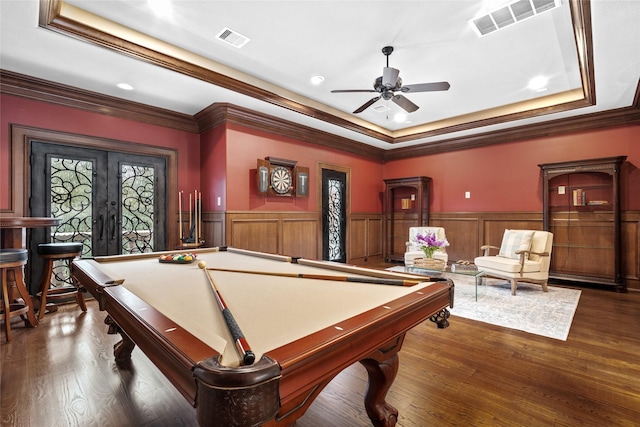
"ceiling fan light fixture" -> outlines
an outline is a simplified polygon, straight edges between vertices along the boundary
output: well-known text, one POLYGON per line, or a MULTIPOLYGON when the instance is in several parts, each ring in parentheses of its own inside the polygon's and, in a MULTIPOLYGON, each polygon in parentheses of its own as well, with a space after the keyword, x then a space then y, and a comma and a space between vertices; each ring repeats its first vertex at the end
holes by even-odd
POLYGON ((409 92, 422 92, 445 91, 450 88, 449 82, 440 82, 422 83, 403 86, 402 80, 399 76, 399 70, 394 68, 389 67, 389 56, 394 48, 390 46, 386 46, 381 50, 387 59, 387 66, 383 68, 383 75, 377 78, 374 82, 373 89, 352 89, 332 90, 331 93, 344 93, 371 92, 379 94, 356 109, 352 114, 357 114, 362 112, 374 104, 379 100, 392 101, 409 114, 419 109, 419 106, 401 94, 396 94, 396 92, 408 93, 409 92))

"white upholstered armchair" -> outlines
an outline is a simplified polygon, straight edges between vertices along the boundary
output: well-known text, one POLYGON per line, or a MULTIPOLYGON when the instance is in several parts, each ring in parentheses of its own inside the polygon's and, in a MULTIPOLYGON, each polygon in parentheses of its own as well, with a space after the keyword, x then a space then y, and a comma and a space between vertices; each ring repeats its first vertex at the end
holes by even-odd
MULTIPOLYGON (((409 240, 406 244, 406 250, 404 258, 406 266, 414 266, 414 260, 418 258, 424 258, 425 254, 417 243, 416 236, 420 234, 424 235, 432 232, 438 240, 446 240, 445 231, 444 227, 409 227, 409 240)), ((448 255, 444 246, 434 252, 433 258, 441 260, 447 263, 448 261, 448 255)))
POLYGON ((484 252, 483 256, 475 258, 475 263, 479 270, 484 272, 484 277, 494 277, 506 279, 511 283, 512 295, 516 295, 516 291, 518 282, 528 282, 542 285, 543 292, 547 292, 547 285, 552 247, 553 234, 547 231, 531 230, 511 230, 507 229, 504 233, 501 248, 486 245, 481 247, 484 252), (489 256, 491 248, 500 251, 495 255, 489 256))

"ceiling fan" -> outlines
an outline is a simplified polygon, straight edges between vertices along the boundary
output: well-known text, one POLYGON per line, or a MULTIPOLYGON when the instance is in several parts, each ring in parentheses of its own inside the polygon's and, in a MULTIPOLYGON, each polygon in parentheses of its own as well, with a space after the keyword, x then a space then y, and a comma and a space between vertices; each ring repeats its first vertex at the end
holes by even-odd
POLYGON ((374 92, 381 94, 366 102, 352 113, 356 114, 363 111, 380 99, 391 100, 406 111, 410 113, 416 111, 419 107, 401 94, 396 94, 395 92, 409 93, 439 91, 447 91, 451 85, 447 82, 442 82, 422 83, 402 86, 402 80, 399 76, 399 70, 394 68, 389 67, 389 56, 395 49, 391 46, 382 47, 382 52, 387 58, 387 66, 383 68, 383 75, 375 80, 373 89, 331 90, 332 93, 374 92))

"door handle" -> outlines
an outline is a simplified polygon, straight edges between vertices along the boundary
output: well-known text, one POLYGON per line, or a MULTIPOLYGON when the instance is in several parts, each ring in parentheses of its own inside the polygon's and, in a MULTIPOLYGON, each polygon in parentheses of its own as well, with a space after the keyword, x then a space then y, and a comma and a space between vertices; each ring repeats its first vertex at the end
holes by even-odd
POLYGON ((104 220, 105 220, 104 215, 99 215, 99 240, 102 241, 104 237, 104 225, 105 227, 104 220))
POLYGON ((116 236, 116 216, 115 214, 111 216, 112 227, 111 240, 115 240, 116 236))

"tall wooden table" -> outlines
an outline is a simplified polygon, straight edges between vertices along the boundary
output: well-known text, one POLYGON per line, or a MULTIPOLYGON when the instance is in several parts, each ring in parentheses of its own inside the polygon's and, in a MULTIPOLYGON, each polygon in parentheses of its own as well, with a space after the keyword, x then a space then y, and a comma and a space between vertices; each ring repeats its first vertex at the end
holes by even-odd
MULTIPOLYGON (((60 224, 60 218, 42 217, 0 217, 0 241, 2 249, 27 249, 27 229, 56 226, 60 224)), ((28 323, 32 326, 37 326, 37 320, 33 307, 33 303, 30 299, 28 291, 23 283, 15 283, 15 291, 11 292, 12 299, 17 297, 16 293, 20 295, 29 299, 23 302, 30 308, 27 313, 28 323)))

